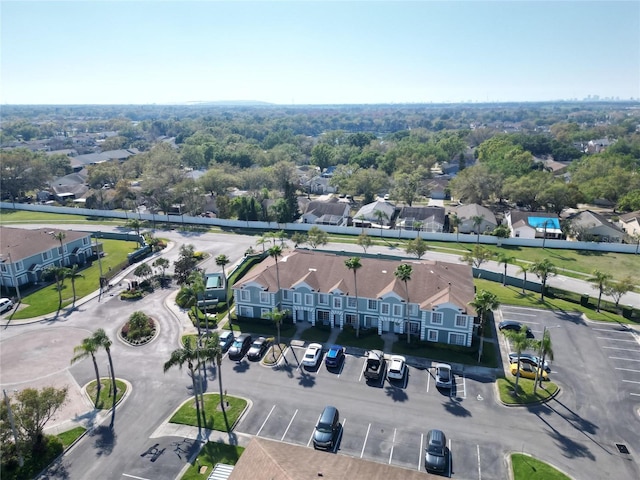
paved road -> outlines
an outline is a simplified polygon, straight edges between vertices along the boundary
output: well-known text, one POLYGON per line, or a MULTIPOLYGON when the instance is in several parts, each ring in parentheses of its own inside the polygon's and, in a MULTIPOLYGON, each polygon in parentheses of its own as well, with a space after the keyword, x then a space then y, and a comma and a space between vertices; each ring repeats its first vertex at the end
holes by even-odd
MULTIPOLYGON (((549 405, 515 410, 496 404, 493 378, 458 374, 453 395, 435 390, 431 371, 423 365, 410 367, 407 382, 371 387, 360 378, 364 359, 351 354, 339 374, 332 374, 321 367, 316 371, 300 370, 297 364, 303 350, 290 349, 286 364, 272 370, 255 363, 223 361, 223 383, 230 394, 247 397, 252 406, 237 428, 240 443, 255 435, 307 446, 317 415, 329 399, 340 408, 343 433, 339 453, 417 469, 424 432, 438 426, 448 433, 453 454, 452 475, 467 479, 506 478, 505 453, 522 450, 549 461, 578 478, 603 478, 613 471, 620 480, 640 478, 633 448, 637 443, 637 384, 633 363, 615 359, 637 356, 634 334, 613 341, 619 333, 610 327, 587 324, 578 316, 504 308, 502 314, 531 324, 533 329, 564 327, 552 332, 557 355, 553 373, 563 387, 562 394, 549 405), (617 452, 616 442, 631 448, 631 456, 617 452)), ((191 381, 185 371, 171 370, 163 375, 162 366, 178 343, 187 316, 166 299, 173 292, 158 291, 138 302, 130 303, 109 295, 82 303, 77 311, 53 320, 2 329, 1 333, 2 388, 9 389, 48 384, 69 385, 73 391, 72 408, 59 414, 52 427, 63 429, 71 419, 92 427, 90 433, 63 457, 62 461, 48 472, 47 478, 114 478, 175 479, 189 457, 199 449, 199 442, 183 432, 165 437, 162 424, 191 393, 191 381), (158 320, 161 332, 151 345, 133 348, 115 340, 112 350, 117 376, 133 385, 131 393, 116 410, 113 430, 109 428, 111 415, 97 415, 89 408, 79 389, 95 377, 90 360, 68 367, 74 345, 96 328, 103 327, 112 338, 133 310, 142 310, 158 320)), ((158 234, 176 243, 165 255, 171 261, 178 257, 178 245, 191 242, 197 250, 227 254, 235 263, 249 246, 255 244, 255 237, 218 234, 194 235, 171 231, 158 234)), ((208 391, 217 392, 217 371, 210 370, 205 381, 208 391)), ((457 255, 446 256, 429 251, 429 257, 458 262, 457 255)), ((103 375, 107 374, 107 357, 99 353, 99 364, 103 375)), ((332 245, 336 249, 358 252, 358 246, 332 245)), ((216 270, 214 259, 207 269, 216 270)))

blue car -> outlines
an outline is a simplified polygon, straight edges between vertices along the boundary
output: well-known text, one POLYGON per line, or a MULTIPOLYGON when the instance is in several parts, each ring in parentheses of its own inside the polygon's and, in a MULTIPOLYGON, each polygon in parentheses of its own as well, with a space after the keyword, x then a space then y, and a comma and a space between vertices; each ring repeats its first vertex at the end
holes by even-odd
POLYGON ((329 349, 326 355, 325 360, 325 364, 327 368, 338 368, 343 360, 345 356, 345 350, 343 346, 337 345, 332 345, 329 349))

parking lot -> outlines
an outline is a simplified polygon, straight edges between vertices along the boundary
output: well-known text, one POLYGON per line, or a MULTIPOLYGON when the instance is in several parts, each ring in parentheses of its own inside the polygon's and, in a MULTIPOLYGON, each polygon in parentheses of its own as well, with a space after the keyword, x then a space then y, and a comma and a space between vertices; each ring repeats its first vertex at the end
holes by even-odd
MULTIPOLYGON (((321 360, 316 367, 308 368, 301 365, 305 347, 288 347, 278 366, 271 368, 262 367, 261 379, 269 383, 269 375, 288 379, 297 385, 294 390, 299 406, 291 409, 289 402, 269 403, 254 399, 252 408, 237 428, 244 433, 313 448, 312 436, 322 408, 308 406, 304 396, 311 397, 309 403, 333 404, 339 409, 341 427, 334 453, 346 455, 424 472, 424 444, 428 425, 442 428, 447 434, 451 465, 446 475, 461 478, 505 478, 505 468, 499 450, 489 442, 480 445, 471 439, 448 432, 447 417, 471 416, 464 404, 469 388, 490 396, 490 384, 486 381, 477 381, 455 373, 453 389, 438 389, 435 385, 435 368, 425 368, 409 365, 404 379, 391 382, 386 379, 378 384, 369 384, 364 377, 365 357, 348 353, 339 368, 329 371, 321 360), (367 405, 351 404, 338 392, 332 398, 316 392, 336 392, 356 388, 359 396, 367 399, 367 405), (422 412, 421 418, 402 423, 407 411, 397 411, 410 407, 422 412)), ((252 371, 256 364, 249 364, 252 371)))
POLYGON ((619 373, 620 381, 619 388, 622 394, 627 394, 633 397, 640 397, 640 337, 633 331, 618 325, 613 326, 603 325, 590 327, 593 333, 611 368, 619 373))

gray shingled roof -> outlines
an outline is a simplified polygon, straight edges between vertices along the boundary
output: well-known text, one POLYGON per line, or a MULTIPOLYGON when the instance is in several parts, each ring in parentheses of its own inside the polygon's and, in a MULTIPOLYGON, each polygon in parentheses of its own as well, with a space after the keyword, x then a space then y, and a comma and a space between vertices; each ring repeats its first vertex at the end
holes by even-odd
POLYGON ((52 236, 60 232, 64 232, 66 236, 62 244, 66 244, 90 235, 90 233, 84 232, 51 228, 29 229, 22 229, 0 226, 0 254, 6 259, 10 253, 12 262, 16 262, 29 257, 32 255, 58 247, 61 243, 52 236))

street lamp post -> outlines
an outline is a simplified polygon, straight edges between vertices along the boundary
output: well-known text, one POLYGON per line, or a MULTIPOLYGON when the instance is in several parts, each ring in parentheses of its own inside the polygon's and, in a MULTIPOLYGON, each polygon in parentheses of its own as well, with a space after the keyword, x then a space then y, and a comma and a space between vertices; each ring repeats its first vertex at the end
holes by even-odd
POLYGON ((100 278, 99 279, 99 297, 100 299, 102 293, 103 279, 103 275, 101 261, 101 257, 98 245, 98 241, 97 236, 100 232, 97 232, 97 234, 94 234, 96 253, 98 257, 99 271, 100 278))

